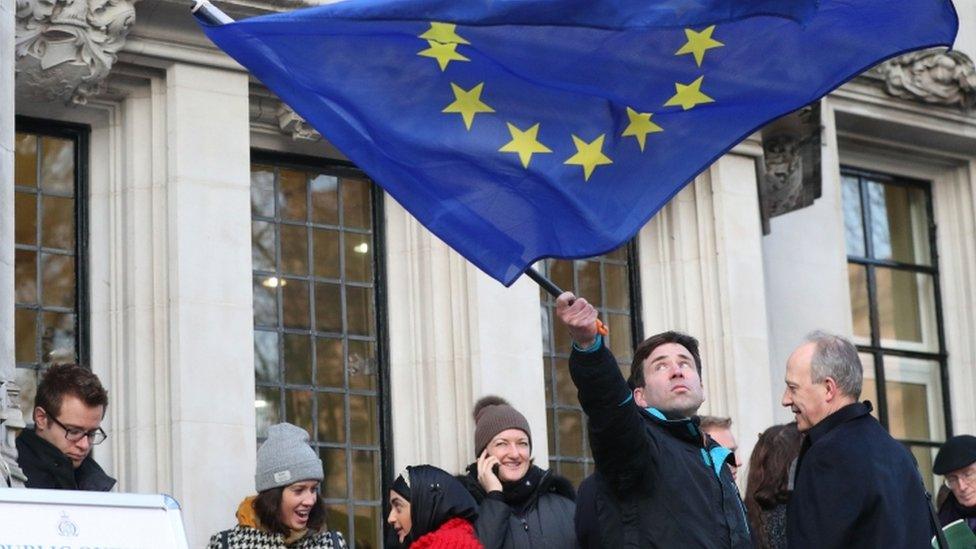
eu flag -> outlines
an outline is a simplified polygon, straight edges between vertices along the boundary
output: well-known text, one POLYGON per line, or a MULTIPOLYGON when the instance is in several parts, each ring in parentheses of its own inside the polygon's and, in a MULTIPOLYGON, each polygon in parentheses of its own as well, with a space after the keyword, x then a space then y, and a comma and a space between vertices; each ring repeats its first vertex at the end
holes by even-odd
POLYGON ((546 257, 575 258, 604 254, 631 238, 681 188, 727 150, 771 120, 814 101, 862 71, 891 56, 927 46, 952 45, 959 21, 949 0, 565 0, 345 0, 335 4, 204 27, 208 36, 299 113, 436 235, 491 276, 509 286, 534 261, 546 257))

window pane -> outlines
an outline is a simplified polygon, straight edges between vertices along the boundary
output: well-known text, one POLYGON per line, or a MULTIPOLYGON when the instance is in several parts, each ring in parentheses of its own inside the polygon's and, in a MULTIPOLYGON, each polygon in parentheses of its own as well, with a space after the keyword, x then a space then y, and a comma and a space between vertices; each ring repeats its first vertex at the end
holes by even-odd
POLYGON ((44 191, 65 195, 73 194, 74 186, 74 144, 73 140, 50 137, 41 137, 41 186, 44 191))
POLYGON ((18 186, 24 186, 37 187, 37 138, 35 135, 26 133, 17 133, 15 139, 15 177, 14 184, 18 186))
POLYGON ((379 445, 378 431, 379 423, 377 414, 378 406, 375 397, 358 395, 349 395, 351 435, 352 442, 356 444, 371 445, 379 445))
POLYGON ((575 288, 573 276, 573 262, 566 260, 550 260, 549 266, 550 279, 559 287, 567 291, 571 291, 575 288))
POLYGON ((318 421, 319 425, 318 440, 325 442, 331 442, 340 443, 345 442, 345 423, 344 396, 340 393, 318 393, 318 421))
POLYGON ((937 477, 934 473, 932 468, 938 449, 924 446, 910 446, 909 448, 917 461, 918 467, 927 491, 931 494, 936 494, 941 482, 942 476, 937 477))
POLYGON ((606 258, 615 261, 629 261, 628 256, 628 248, 629 244, 624 244, 613 251, 605 255, 606 258))
POLYGON ((15 251, 15 299, 16 303, 25 304, 36 304, 38 300, 37 293, 37 254, 33 251, 19 249, 15 251))
POLYGON ((915 350, 936 350, 938 346, 937 334, 935 327, 935 305, 933 280, 931 275, 901 271, 877 267, 875 271, 876 275, 880 336, 884 345, 915 350))
POLYGON ((372 282, 372 251, 368 243, 370 239, 369 235, 365 235, 352 233, 344 233, 345 251, 345 277, 347 281, 364 282, 372 282))
MULTIPOLYGON (((321 448, 320 455, 325 471, 325 479, 323 492, 324 498, 348 498, 347 488, 345 451, 341 449, 331 448, 321 448)), ((344 520, 340 522, 334 520, 330 513, 328 520, 330 529, 341 529, 345 530, 347 524, 344 520)))
MULTIPOLYGON (((379 506, 357 506, 354 517, 355 527, 355 548, 368 549, 379 548, 380 544, 378 540, 382 527, 381 510, 379 506)), ((378 485, 378 481, 374 484, 378 485)))
POLYGON ((604 316, 609 330, 608 339, 608 344, 611 348, 618 361, 623 361, 628 362, 632 353, 633 342, 630 323, 631 319, 629 315, 609 314, 604 316))
POLYGON ((343 206, 343 225, 347 227, 367 229, 371 227, 371 203, 369 186, 365 181, 351 178, 343 178, 341 187, 343 206))
POLYGON ((865 267, 854 263, 848 263, 848 272, 853 330, 855 339, 865 342, 870 342, 870 316, 867 271, 865 267))
POLYGON ((872 228, 871 232, 875 258, 893 260, 906 263, 930 264, 930 253, 928 243, 928 218, 925 201, 925 194, 921 189, 875 182, 869 182, 869 193, 871 206, 872 228))
POLYGON ((42 316, 42 339, 41 343, 42 361, 49 364, 77 363, 78 359, 76 353, 76 347, 75 315, 45 312, 42 316))
POLYGON ((262 331, 256 330, 254 334, 255 338, 254 345, 255 355, 254 359, 255 365, 255 373, 256 381, 261 382, 280 382, 279 363, 278 334, 274 332, 262 331))
POLYGON ((74 249, 74 202, 72 198, 45 196, 42 199, 42 217, 43 221, 42 232, 42 245, 46 247, 57 248, 70 251, 74 249))
POLYGON ((260 276, 253 279, 253 313, 255 325, 264 326, 276 327, 278 323, 277 287, 280 283, 279 279, 275 277, 260 276))
POLYGON ((316 283, 315 297, 316 303, 316 330, 324 332, 342 332, 342 314, 340 292, 340 286, 335 284, 316 283))
POLYGON ((316 384, 320 387, 333 387, 340 388, 344 386, 343 370, 344 366, 342 348, 342 340, 338 339, 324 338, 318 338, 316 342, 317 350, 316 384))
POLYGON ((308 335, 290 334, 283 334, 283 340, 284 374, 285 382, 291 384, 307 385, 312 383, 311 350, 311 339, 308 335))
POLYGON ((360 500, 379 500, 379 454, 375 451, 357 450, 352 452, 353 466, 353 474, 354 498, 360 500))
POLYGON ((867 400, 871 402, 873 406, 871 413, 876 419, 880 419, 879 412, 879 404, 877 392, 876 374, 874 359, 872 355, 860 352, 859 357, 861 361, 863 374, 862 390, 859 400, 862 401, 867 400))
POLYGON ((274 271, 276 265, 274 224, 260 221, 252 222, 252 268, 255 270, 270 271, 274 271))
POLYGON ((15 311, 15 344, 16 362, 21 363, 37 363, 38 360, 36 347, 37 343, 37 315, 34 311, 17 308, 15 311))
POLYGON ((349 339, 348 344, 349 353, 348 360, 349 384, 350 388, 354 389, 377 390, 377 367, 374 342, 349 339))
POLYGON ((604 267, 607 296, 607 300, 606 307, 611 309, 624 310, 628 310, 630 305, 630 292, 627 268, 621 265, 605 264, 604 267))
POLYGON ((339 231, 320 229, 313 229, 314 274, 316 277, 337 279, 340 277, 339 260, 339 231))
POLYGON ((842 179, 842 195, 846 241, 848 255, 862 257, 866 255, 865 249, 862 210, 858 177, 844 175, 842 179))
POLYGON ((41 259, 42 285, 42 301, 45 306, 75 308, 75 281, 74 258, 66 255, 42 254, 41 259))
POLYGON ((563 411, 557 410, 558 425, 559 433, 559 455, 564 456, 583 456, 583 449, 582 430, 583 426, 582 417, 582 412, 576 411, 563 411))
POLYGON ((892 356, 884 356, 885 383, 888 409, 889 431, 896 438, 919 440, 944 440, 945 436, 944 430, 942 396, 939 362, 892 356))
POLYGON ((279 169, 279 205, 281 220, 306 222, 307 208, 307 194, 306 173, 288 169, 279 169))
POLYGON ((272 167, 254 165, 251 170, 251 211, 253 216, 269 217, 274 217, 274 172, 272 167))
POLYGON ((601 287, 600 262, 586 261, 576 260, 578 280, 579 284, 577 295, 586 299, 595 307, 599 308, 603 306, 601 287))
POLYGON ((299 390, 285 390, 285 420, 306 430, 310 435, 314 433, 312 418, 313 404, 313 397, 311 391, 299 390))
POLYGON ((20 192, 15 192, 15 242, 18 244, 36 245, 37 237, 37 200, 36 195, 20 192))
POLYGON ((586 478, 587 474, 582 463, 572 462, 565 461, 567 462, 561 462, 560 467, 560 474, 570 480, 574 486, 578 486, 586 478))
POLYGON ((352 287, 346 286, 347 329, 350 334, 363 335, 373 335, 373 329, 374 321, 373 316, 374 308, 372 294, 372 290, 368 288, 356 287, 352 287))
POLYGON ((281 225, 280 231, 281 239, 281 273, 295 275, 308 275, 308 252, 307 229, 303 226, 281 225))
POLYGON ((298 280, 286 280, 281 288, 283 303, 283 323, 286 328, 310 328, 310 323, 309 300, 308 283, 298 280))
POLYGON ((317 175, 311 181, 312 202, 313 206, 312 221, 319 224, 337 225, 339 223, 338 218, 338 181, 337 177, 328 175, 317 175))
POLYGON ((280 422, 280 394, 277 388, 256 387, 255 396, 255 404, 257 436, 264 439, 267 435, 267 430, 269 426, 280 422))
POLYGON ((579 406, 576 387, 570 376, 568 365, 568 359, 555 359, 555 365, 554 369, 555 377, 556 402, 559 404, 579 406))

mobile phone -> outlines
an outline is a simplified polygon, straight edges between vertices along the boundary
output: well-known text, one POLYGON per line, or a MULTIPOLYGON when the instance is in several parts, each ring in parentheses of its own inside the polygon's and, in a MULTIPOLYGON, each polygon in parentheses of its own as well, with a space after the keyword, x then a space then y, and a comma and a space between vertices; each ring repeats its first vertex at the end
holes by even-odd
POLYGON ((492 470, 493 474, 497 477, 499 475, 500 465, 501 464, 496 464, 492 466, 492 470))

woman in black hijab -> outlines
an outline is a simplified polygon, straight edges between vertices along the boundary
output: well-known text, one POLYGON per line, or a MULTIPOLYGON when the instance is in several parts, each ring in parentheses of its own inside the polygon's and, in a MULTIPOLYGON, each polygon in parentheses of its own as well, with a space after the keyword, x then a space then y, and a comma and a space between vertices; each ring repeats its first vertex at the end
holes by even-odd
POLYGON ((404 548, 419 549, 449 548, 454 549, 483 549, 474 531, 473 522, 477 516, 477 506, 473 498, 457 480, 445 471, 429 465, 410 466, 394 480, 389 495, 391 510, 387 520, 404 548))

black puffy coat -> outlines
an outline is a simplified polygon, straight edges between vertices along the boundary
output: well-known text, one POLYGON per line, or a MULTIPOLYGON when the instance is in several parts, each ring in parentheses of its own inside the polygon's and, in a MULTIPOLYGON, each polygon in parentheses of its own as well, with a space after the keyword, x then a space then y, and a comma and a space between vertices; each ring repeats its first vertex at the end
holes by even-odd
POLYGON ((574 348, 570 358, 570 372, 577 388, 580 402, 587 415, 590 438, 598 475, 588 498, 590 509, 585 509, 582 493, 578 512, 592 525, 579 524, 589 547, 624 548, 750 548, 752 543, 744 507, 726 462, 731 453, 702 435, 696 418, 670 418, 656 410, 643 410, 636 404, 611 352, 602 344, 595 350, 585 353, 574 348))
POLYGON ((893 439, 870 413, 870 403, 852 403, 828 416, 806 433, 798 462, 794 488, 787 510, 787 538, 790 549, 816 548, 821 549, 860 547, 895 547, 916 548, 929 547, 931 538, 934 534, 924 486, 911 454, 903 445, 893 439))
POLYGON ((478 537, 486 549, 564 549, 577 547, 573 523, 575 508, 575 493, 569 480, 534 465, 523 480, 535 483, 534 489, 530 490, 524 500, 514 505, 507 504, 503 492, 486 493, 477 479, 477 463, 468 466, 468 474, 457 476, 479 504, 478 517, 475 525, 478 537))

